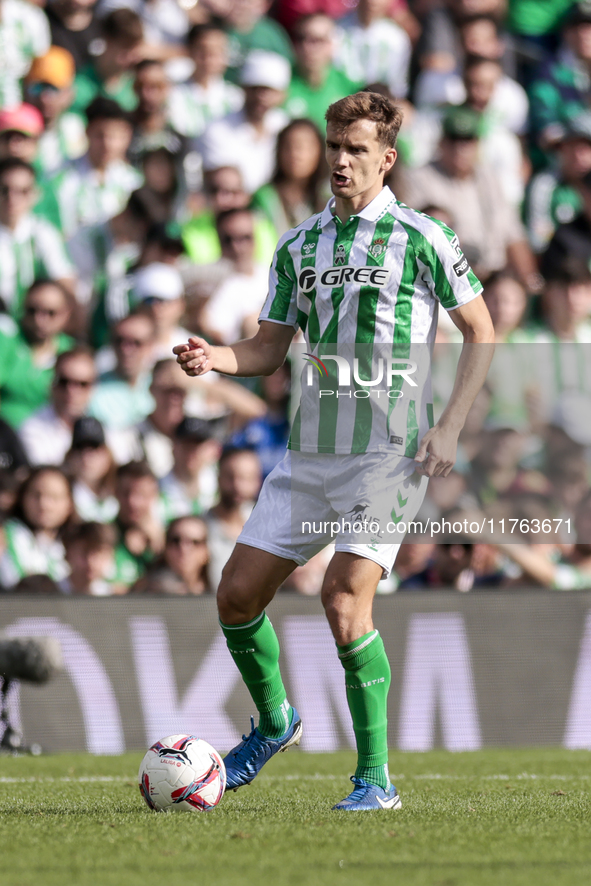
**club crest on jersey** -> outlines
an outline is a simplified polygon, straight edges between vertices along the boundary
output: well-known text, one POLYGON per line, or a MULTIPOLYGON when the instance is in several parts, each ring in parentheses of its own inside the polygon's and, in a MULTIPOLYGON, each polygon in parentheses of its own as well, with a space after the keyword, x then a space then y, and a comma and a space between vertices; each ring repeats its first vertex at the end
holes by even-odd
POLYGON ((316 248, 316 243, 314 242, 310 242, 312 243, 305 243, 302 247, 301 251, 307 256, 308 256, 313 252, 314 252, 316 248))
POLYGON ((335 254, 334 261, 335 265, 344 265, 346 260, 346 254, 344 246, 341 243, 337 248, 335 254))
POLYGON ((383 238, 376 238, 372 243, 368 250, 371 255, 376 259, 380 257, 386 250, 385 241, 383 238))

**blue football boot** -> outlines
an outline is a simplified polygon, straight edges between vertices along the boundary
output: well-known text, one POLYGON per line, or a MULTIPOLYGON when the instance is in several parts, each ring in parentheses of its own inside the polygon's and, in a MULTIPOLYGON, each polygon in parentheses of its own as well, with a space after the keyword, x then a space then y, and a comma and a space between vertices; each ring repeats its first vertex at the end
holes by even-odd
POLYGON ((254 725, 254 718, 251 716, 251 732, 248 736, 244 736, 242 741, 224 757, 227 778, 225 791, 234 790, 251 783, 264 765, 272 756, 279 752, 284 752, 293 745, 299 745, 302 734, 302 722, 295 708, 292 708, 293 713, 291 725, 283 735, 276 739, 265 737, 254 725))
POLYGON ((351 780, 356 787, 350 795, 334 806, 332 810, 355 811, 365 811, 387 809, 395 810, 401 808, 401 800, 393 784, 390 784, 389 790, 385 790, 378 786, 367 782, 352 775, 351 780))

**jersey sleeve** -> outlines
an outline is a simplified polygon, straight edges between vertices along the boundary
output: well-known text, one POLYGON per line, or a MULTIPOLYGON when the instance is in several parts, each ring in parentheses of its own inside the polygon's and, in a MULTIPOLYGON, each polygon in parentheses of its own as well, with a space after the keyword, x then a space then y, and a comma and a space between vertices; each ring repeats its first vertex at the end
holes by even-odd
POLYGON ((457 235, 445 225, 434 222, 429 239, 430 246, 427 264, 431 272, 433 294, 449 312, 467 303, 482 293, 483 286, 472 270, 461 249, 457 235))
POLYGON ((259 322, 266 320, 285 325, 298 327, 297 314, 297 278, 294 262, 288 247, 294 238, 288 234, 279 243, 274 255, 269 274, 269 289, 267 298, 259 316, 259 322))

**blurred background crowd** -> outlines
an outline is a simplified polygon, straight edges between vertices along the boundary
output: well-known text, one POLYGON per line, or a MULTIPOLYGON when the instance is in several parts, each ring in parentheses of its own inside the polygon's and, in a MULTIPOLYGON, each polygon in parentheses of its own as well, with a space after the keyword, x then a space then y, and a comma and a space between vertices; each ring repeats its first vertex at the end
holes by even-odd
MULTIPOLYGON (((419 520, 486 518, 492 526, 515 520, 512 533, 459 534, 441 543, 415 532, 402 547, 394 574, 379 587, 382 592, 454 587, 458 590, 534 584, 557 589, 591 586, 591 0, 174 0, 0 0, 0 590, 80 595, 143 593, 197 595, 212 592, 265 477, 282 456, 289 432, 292 360, 268 379, 186 378, 170 350, 195 332, 218 344, 253 334, 266 292, 268 267, 279 236, 323 207, 330 194, 323 157, 324 115, 329 103, 365 87, 392 97, 405 109, 397 163, 389 183, 399 199, 451 225, 481 280, 499 343, 490 375, 461 436, 458 464, 448 478, 433 478, 419 520)), ((434 370, 436 408, 449 397, 459 347, 455 328, 441 311, 434 370)), ((294 573, 284 589, 304 594, 318 594, 330 549, 294 573)))

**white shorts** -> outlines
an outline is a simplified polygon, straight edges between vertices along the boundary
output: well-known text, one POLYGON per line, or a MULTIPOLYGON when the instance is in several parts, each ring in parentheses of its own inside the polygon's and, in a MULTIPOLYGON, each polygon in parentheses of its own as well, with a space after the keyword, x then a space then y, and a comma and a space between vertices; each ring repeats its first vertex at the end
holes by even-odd
POLYGON ((356 554, 380 564, 385 578, 390 573, 409 522, 414 519, 422 503, 429 478, 417 473, 413 459, 376 452, 355 455, 307 454, 288 450, 284 458, 271 472, 264 483, 257 503, 237 541, 243 544, 258 548, 303 565, 333 540, 336 550, 356 554))

